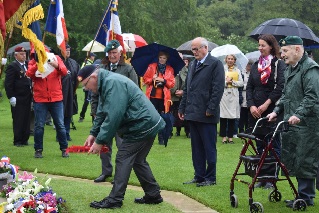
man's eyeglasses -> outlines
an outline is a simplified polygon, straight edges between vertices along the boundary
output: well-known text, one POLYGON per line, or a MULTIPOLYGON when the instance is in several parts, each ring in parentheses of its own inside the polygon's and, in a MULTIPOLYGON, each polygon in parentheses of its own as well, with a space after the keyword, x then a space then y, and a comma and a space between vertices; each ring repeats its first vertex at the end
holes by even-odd
POLYGON ((86 87, 86 86, 90 80, 92 76, 93 75, 90 75, 87 81, 83 86, 85 89, 86 87))
POLYGON ((206 45, 203 45, 198 48, 192 48, 191 50, 192 52, 196 52, 200 49, 206 45))

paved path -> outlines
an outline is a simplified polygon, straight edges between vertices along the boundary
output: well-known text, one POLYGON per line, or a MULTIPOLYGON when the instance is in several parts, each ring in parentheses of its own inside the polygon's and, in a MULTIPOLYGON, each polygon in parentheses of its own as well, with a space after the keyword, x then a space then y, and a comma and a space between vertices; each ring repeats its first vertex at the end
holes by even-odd
MULTIPOLYGON (((182 212, 187 213, 218 213, 218 212, 211 209, 191 198, 190 198, 179 192, 175 192, 163 190, 161 190, 161 194, 164 200, 164 201, 169 203, 178 209, 182 212)), ((77 178, 63 176, 51 175, 46 175, 46 177, 54 178, 59 179, 69 180, 88 183, 91 184, 96 184, 92 180, 77 178)), ((131 190, 142 191, 142 187, 133 186, 129 185, 127 188, 131 190)), ((108 187, 112 187, 112 184, 108 182, 103 182, 105 183, 98 183, 108 187)), ((37 173, 36 176, 44 176, 44 174, 41 174, 37 173)), ((0 203, 4 201, 5 201, 5 199, 1 200, 3 198, 0 198, 0 203)))
MULTIPOLYGON (((216 211, 211 209, 191 198, 190 198, 183 194, 179 192, 175 192, 163 190, 161 190, 161 194, 165 202, 169 203, 178 209, 182 212, 187 213, 219 213, 216 211)), ((90 184, 96 184, 92 180, 77 178, 61 176, 53 175, 47 175, 47 177, 62 179, 70 180, 89 183, 90 184)), ((142 187, 133 186, 129 185, 127 188, 131 190, 142 191, 142 187)), ((104 185, 108 187, 112 187, 112 184, 108 182, 103 182, 105 183, 98 183, 104 185)), ((38 173, 37 176, 39 175, 38 173)))

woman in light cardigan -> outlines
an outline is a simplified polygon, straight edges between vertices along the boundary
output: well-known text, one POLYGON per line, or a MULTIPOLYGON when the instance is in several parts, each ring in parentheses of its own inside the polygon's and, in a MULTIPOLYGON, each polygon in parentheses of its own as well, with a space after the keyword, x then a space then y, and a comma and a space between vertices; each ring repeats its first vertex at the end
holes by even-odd
POLYGON ((228 143, 233 143, 233 136, 235 121, 235 119, 239 119, 240 115, 239 93, 238 88, 243 86, 243 81, 242 77, 241 72, 237 67, 235 63, 236 63, 236 59, 235 55, 230 54, 225 57, 226 65, 224 65, 225 75, 225 86, 224 93, 221 100, 220 107, 220 136, 223 137, 222 141, 224 144, 228 142, 228 143), (228 137, 228 141, 227 140, 228 137))

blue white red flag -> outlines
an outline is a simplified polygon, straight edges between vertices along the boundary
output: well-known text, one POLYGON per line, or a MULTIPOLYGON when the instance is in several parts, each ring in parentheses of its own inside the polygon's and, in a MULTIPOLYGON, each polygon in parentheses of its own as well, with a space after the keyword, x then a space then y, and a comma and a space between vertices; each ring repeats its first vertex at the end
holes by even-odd
POLYGON ((49 8, 48 13, 45 30, 46 31, 56 36, 57 44, 63 56, 65 57, 66 53, 66 43, 68 40, 68 35, 66 27, 66 25, 64 17, 63 5, 62 0, 51 0, 51 3, 49 8))
POLYGON ((118 0, 110 0, 110 2, 106 10, 99 28, 95 38, 96 42, 97 41, 105 46, 106 46, 109 41, 114 39, 118 40, 123 48, 124 53, 125 51, 124 42, 123 40, 120 22, 118 12, 118 0))

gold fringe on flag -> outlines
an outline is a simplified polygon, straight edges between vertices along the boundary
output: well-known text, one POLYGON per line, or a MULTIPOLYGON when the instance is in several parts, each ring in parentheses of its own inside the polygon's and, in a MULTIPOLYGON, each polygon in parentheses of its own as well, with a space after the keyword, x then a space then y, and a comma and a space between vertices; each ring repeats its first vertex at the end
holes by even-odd
MULTIPOLYGON (((31 5, 34 1, 35 0, 24 0, 19 7, 15 13, 7 20, 5 24, 6 26, 6 32, 11 32, 17 21, 20 20, 20 19, 25 12, 31 5)), ((4 43, 4 39, 7 39, 0 36, 0 60, 5 54, 4 53, 5 47, 4 43)), ((2 0, 1 0, 2 2, 4 1, 2 0)), ((5 11, 5 8, 4 9, 5 11)))
POLYGON ((23 15, 29 8, 34 2, 34 0, 24 0, 21 4, 18 10, 15 12, 13 16, 11 16, 9 20, 7 20, 6 24, 6 28, 7 32, 11 32, 13 28, 16 24, 16 22, 20 20, 23 15))
POLYGON ((4 50, 4 41, 2 36, 0 33, 0 60, 2 58, 4 50))
POLYGON ((47 59, 47 57, 44 45, 37 37, 35 33, 33 33, 31 29, 27 28, 32 22, 37 21, 44 18, 43 7, 40 5, 37 6, 28 10, 25 14, 21 20, 22 24, 22 35, 30 41, 33 45, 38 57, 38 61, 37 63, 38 69, 40 72, 44 72, 44 68, 43 66, 47 59))

